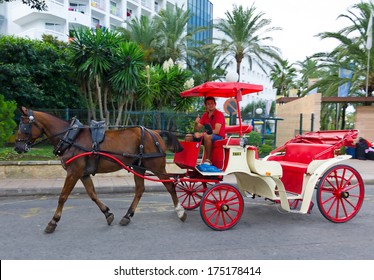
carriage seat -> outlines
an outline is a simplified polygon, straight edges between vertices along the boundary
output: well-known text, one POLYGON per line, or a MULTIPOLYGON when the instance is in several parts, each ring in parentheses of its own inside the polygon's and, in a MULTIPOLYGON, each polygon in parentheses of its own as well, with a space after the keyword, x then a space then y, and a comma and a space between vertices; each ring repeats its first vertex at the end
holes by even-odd
POLYGON ((283 174, 281 179, 287 191, 293 193, 298 194, 302 194, 302 189, 304 178, 304 176, 307 172, 308 167, 310 163, 314 160, 319 160, 328 159, 334 157, 334 146, 327 144, 318 144, 296 143, 289 143, 285 145, 285 153, 282 155, 272 155, 267 158, 268 161, 277 161, 281 164, 283 174))
MULTIPOLYGON (((174 163, 178 165, 181 169, 194 169, 196 166, 201 146, 201 142, 188 142, 182 141, 179 143, 183 146, 183 151, 174 154, 174 163)), ((226 157, 226 152, 223 146, 230 145, 240 145, 240 138, 229 137, 224 139, 213 142, 212 159, 212 164, 219 169, 224 170, 225 161, 226 157)), ((226 126, 225 131, 227 135, 235 134, 239 134, 240 126, 235 125, 233 126, 226 126)), ((246 134, 251 132, 253 126, 247 125, 242 125, 242 134, 246 134)), ((203 156, 203 161, 205 158, 205 153, 203 156)))
POLYGON ((316 160, 328 159, 334 157, 334 149, 332 145, 326 144, 317 144, 295 143, 288 143, 285 147, 285 151, 284 155, 278 155, 270 156, 267 160, 273 161, 277 161, 286 169, 292 170, 300 172, 305 173, 311 161, 316 160))
MULTIPOLYGON (((239 134, 240 130, 240 126, 238 125, 233 125, 231 126, 226 126, 225 130, 226 134, 226 138, 221 140, 218 140, 213 143, 212 152, 212 164, 223 171, 225 169, 225 165, 226 153, 224 147, 225 146, 236 146, 240 145, 240 138, 238 137, 229 137, 234 134, 239 134)), ((242 135, 247 134, 251 132, 252 130, 252 126, 250 125, 242 125, 242 135)), ((205 159, 205 155, 204 154, 203 159, 205 159)))

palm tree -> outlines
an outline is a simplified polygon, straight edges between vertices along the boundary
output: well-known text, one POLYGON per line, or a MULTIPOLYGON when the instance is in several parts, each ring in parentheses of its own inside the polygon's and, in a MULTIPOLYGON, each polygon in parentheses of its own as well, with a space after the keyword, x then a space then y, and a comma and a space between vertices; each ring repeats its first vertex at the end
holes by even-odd
MULTIPOLYGON (((368 49, 366 48, 368 24, 374 8, 373 4, 362 2, 354 5, 349 9, 347 14, 341 14, 338 18, 346 19, 352 24, 336 32, 324 32, 317 35, 322 39, 334 39, 338 40, 339 44, 331 53, 316 53, 313 57, 319 59, 319 63, 318 68, 324 71, 320 79, 314 86, 322 88, 323 96, 337 96, 339 87, 348 82, 350 82, 349 96, 364 96, 366 93, 366 87, 368 56, 368 49), (339 77, 339 70, 343 68, 351 70, 353 66, 353 74, 351 79, 339 77)), ((341 118, 341 130, 345 127, 345 112, 347 105, 342 106, 341 111, 342 117, 340 117, 340 109, 336 114, 332 104, 324 104, 322 110, 323 125, 327 128, 332 123, 334 124, 333 128, 337 129, 339 126, 338 122, 341 118), (330 117, 335 113, 336 117, 330 117)), ((367 95, 371 96, 374 89, 374 52, 371 48, 369 67, 368 80, 369 85, 367 95)))
POLYGON ((289 64, 288 60, 282 60, 278 63, 275 63, 271 71, 270 76, 270 77, 273 82, 273 87, 276 88, 276 95, 279 96, 286 96, 287 98, 289 90, 294 87, 294 81, 296 77, 296 70, 293 66, 293 64, 289 64))
MULTIPOLYGON (((121 42, 115 52, 115 58, 113 61, 109 80, 111 83, 113 88, 117 93, 115 97, 117 105, 117 115, 115 125, 117 126, 121 124, 123 111, 128 112, 132 110, 136 98, 135 93, 140 81, 140 72, 144 63, 143 61, 144 53, 141 47, 137 44, 133 42, 121 42)), ((126 124, 128 119, 128 113, 122 123, 126 124)))
POLYGON ((146 64, 151 64, 155 62, 157 58, 157 54, 156 50, 158 45, 160 41, 160 34, 158 31, 156 24, 154 20, 142 15, 140 18, 136 18, 131 20, 127 25, 127 29, 120 28, 120 32, 122 32, 127 35, 127 36, 131 41, 135 42, 141 46, 144 52, 144 60, 146 64))
MULTIPOLYGON (((342 14, 337 18, 344 18, 351 22, 351 24, 337 32, 324 32, 317 35, 322 39, 331 38, 339 40, 339 45, 330 53, 315 54, 315 57, 319 58, 323 63, 321 67, 334 65, 335 68, 339 67, 343 67, 348 69, 349 65, 354 65, 354 74, 351 80, 351 85, 350 94, 357 95, 365 95, 368 59, 368 51, 366 47, 367 37, 367 30, 370 17, 374 9, 374 4, 361 2, 352 6, 352 8, 348 10, 348 14, 342 14)), ((368 96, 372 96, 372 92, 374 89, 374 50, 372 47, 370 51, 369 74, 369 85, 368 96)), ((346 79, 340 79, 338 86, 347 82, 346 79)), ((335 93, 337 92, 337 88, 335 87, 335 93)))
POLYGON ((281 29, 277 27, 268 27, 271 23, 271 19, 266 19, 263 12, 256 13, 256 9, 253 4, 250 9, 244 10, 242 5, 238 7, 234 4, 232 12, 226 11, 226 19, 219 19, 217 24, 213 26, 224 35, 224 39, 219 40, 222 52, 234 57, 237 64, 237 72, 240 78, 241 63, 245 57, 248 61, 251 68, 253 63, 255 63, 266 73, 265 67, 267 66, 271 68, 273 63, 270 58, 280 60, 279 53, 279 49, 273 46, 266 45, 267 40, 268 41, 273 39, 265 34, 267 34, 272 31, 281 29))
POLYGON ((175 6, 175 7, 168 5, 166 9, 159 12, 159 17, 154 18, 157 29, 159 33, 159 37, 160 41, 157 47, 158 63, 161 64, 165 61, 171 58, 174 61, 179 61, 185 59, 186 54, 187 50, 186 49, 187 43, 192 37, 191 33, 187 33, 187 23, 191 16, 191 14, 189 10, 184 11, 182 7, 175 6))
POLYGON ((189 49, 189 56, 187 60, 187 64, 189 69, 194 73, 194 80, 196 85, 201 84, 205 82, 218 80, 222 80, 225 76, 225 71, 229 65, 225 61, 225 57, 221 56, 217 45, 211 44, 206 45, 195 47, 189 49))
POLYGON ((98 28, 94 31, 87 28, 74 30, 72 32, 72 40, 69 46, 72 51, 71 63, 75 67, 78 78, 81 82, 81 87, 84 93, 93 118, 96 119, 96 101, 99 108, 100 119, 102 120, 106 119, 108 123, 107 95, 109 91, 108 87, 107 78, 113 62, 113 52, 120 42, 118 34, 98 28))

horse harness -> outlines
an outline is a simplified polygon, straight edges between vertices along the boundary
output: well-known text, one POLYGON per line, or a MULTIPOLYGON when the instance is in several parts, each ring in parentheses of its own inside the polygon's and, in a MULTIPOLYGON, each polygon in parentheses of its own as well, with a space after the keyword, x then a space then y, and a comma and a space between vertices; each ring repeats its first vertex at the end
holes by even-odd
POLYGON ((16 139, 16 142, 25 142, 25 150, 28 151, 31 144, 32 128, 33 123, 40 131, 42 135, 43 133, 43 129, 36 123, 34 115, 32 110, 28 110, 28 116, 21 116, 20 122, 19 125, 19 129, 20 133, 25 134, 27 138, 28 139, 16 139), (24 124, 23 119, 27 119, 28 121, 25 123, 24 124))
MULTIPOLYGON (((54 150, 54 154, 58 156, 62 156, 67 149, 73 146, 85 151, 91 151, 95 157, 95 166, 92 171, 93 176, 95 174, 99 163, 100 155, 94 153, 99 151, 104 152, 111 154, 117 154, 109 151, 100 151, 100 143, 104 142, 105 136, 105 122, 92 120, 89 127, 91 136, 92 144, 92 149, 88 150, 85 148, 75 143, 75 140, 81 131, 85 127, 78 119, 74 117, 71 122, 65 134, 58 144, 54 150)), ((139 168, 142 164, 142 160, 146 158, 150 158, 163 157, 166 155, 163 151, 157 138, 153 132, 147 128, 143 126, 131 126, 134 127, 139 127, 141 130, 141 142, 139 146, 139 154, 134 154, 126 153, 126 152, 119 154, 125 157, 133 158, 139 168), (154 144, 157 148, 157 152, 151 153, 144 153, 145 135, 146 131, 152 137, 154 144)))

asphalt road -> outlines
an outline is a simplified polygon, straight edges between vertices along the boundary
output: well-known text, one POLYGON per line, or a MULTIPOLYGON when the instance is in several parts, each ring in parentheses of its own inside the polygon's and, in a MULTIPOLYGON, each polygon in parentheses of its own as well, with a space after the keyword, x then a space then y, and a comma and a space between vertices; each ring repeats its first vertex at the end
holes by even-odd
POLYGON ((277 205, 259 198, 254 199, 246 198, 243 216, 235 227, 226 231, 215 231, 206 226, 202 220, 198 209, 187 212, 188 216, 184 223, 180 222, 173 208, 170 196, 166 192, 145 193, 130 224, 125 227, 118 225, 119 221, 125 213, 132 199, 131 194, 101 195, 101 199, 110 207, 115 216, 114 222, 108 226, 103 215, 87 195, 72 195, 65 205, 61 221, 53 234, 45 234, 44 229, 51 218, 57 205, 58 196, 0 197, 0 259, 5 260, 219 260, 374 260, 374 185, 367 185, 364 204, 356 217, 344 224, 335 224, 325 219, 320 213, 316 204, 311 214, 283 213, 277 205))

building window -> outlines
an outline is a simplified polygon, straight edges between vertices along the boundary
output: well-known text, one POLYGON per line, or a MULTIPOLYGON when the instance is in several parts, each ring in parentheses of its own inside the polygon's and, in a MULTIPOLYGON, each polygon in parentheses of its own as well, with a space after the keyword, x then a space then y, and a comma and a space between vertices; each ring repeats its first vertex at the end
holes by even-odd
POLYGON ((91 23, 92 28, 101 28, 100 21, 100 20, 96 18, 92 18, 91 23))
POLYGON ((61 24, 49 23, 46 22, 45 25, 45 29, 48 30, 56 32, 63 33, 63 26, 61 24))

